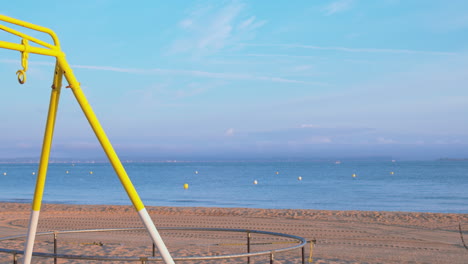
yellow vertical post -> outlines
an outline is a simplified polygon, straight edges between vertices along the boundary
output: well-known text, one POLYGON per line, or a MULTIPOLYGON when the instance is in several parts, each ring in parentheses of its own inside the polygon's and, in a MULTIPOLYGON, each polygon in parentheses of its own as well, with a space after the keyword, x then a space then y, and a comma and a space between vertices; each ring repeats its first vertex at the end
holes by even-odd
POLYGON ((58 65, 58 63, 56 63, 50 101, 48 114, 44 136, 43 143, 36 184, 33 200, 26 242, 25 241, 24 263, 29 264, 31 261, 34 243, 42 200, 48 166, 53 136, 56 117, 60 96, 63 75, 62 71, 58 65))
POLYGON ((166 264, 173 264, 174 262, 169 252, 162 239, 138 194, 126 172, 106 134, 93 111, 71 69, 64 57, 61 56, 57 58, 64 75, 68 82, 71 89, 81 108, 94 132, 121 182, 128 196, 133 204, 150 235, 150 236, 157 247, 163 259, 166 264))

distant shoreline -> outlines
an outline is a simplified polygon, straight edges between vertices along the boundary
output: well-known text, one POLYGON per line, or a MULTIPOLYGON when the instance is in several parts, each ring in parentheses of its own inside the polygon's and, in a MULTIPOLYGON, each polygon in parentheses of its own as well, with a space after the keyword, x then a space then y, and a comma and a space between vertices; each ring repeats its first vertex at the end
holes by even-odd
MULTIPOLYGON (((121 162, 125 164, 126 163, 205 163, 219 163, 264 162, 276 162, 280 163, 295 162, 327 162, 339 164, 343 162, 373 162, 371 161, 380 162, 387 161, 392 162, 396 161, 393 159, 373 158, 362 158, 334 159, 293 159, 289 160, 281 159, 259 159, 237 160, 154 160, 144 159, 140 160, 126 159, 121 158, 121 162)), ((106 164, 111 163, 107 160, 51 160, 48 164, 106 164)), ((39 164, 39 160, 16 160, 0 160, 0 164, 39 164)), ((405 162, 418 161, 468 161, 468 158, 437 158, 439 159, 417 160, 398 160, 396 162, 401 161, 405 162)))
POLYGON ((442 159, 438 159, 438 161, 468 161, 468 158, 440 158, 442 159))

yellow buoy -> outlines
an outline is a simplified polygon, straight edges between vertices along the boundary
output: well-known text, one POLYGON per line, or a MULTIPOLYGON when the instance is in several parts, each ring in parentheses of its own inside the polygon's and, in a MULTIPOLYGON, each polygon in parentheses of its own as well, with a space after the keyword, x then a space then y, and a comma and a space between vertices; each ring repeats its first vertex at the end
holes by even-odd
POLYGON ((354 179, 357 175, 356 174, 352 174, 352 176, 354 179))
POLYGON ((253 180, 255 181, 253 182, 255 185, 259 183, 258 182, 257 180, 253 180))
POLYGON ((394 172, 390 172, 391 175, 394 175, 394 172))
POLYGON ((90 174, 93 174, 93 171, 90 171, 90 174))
POLYGON ((301 175, 300 177, 299 175, 298 180, 301 181, 302 179, 301 175))
POLYGON ((188 183, 184 183, 183 187, 184 189, 188 189, 189 188, 189 184, 188 183))
POLYGON ((67 170, 66 173, 67 174, 70 172, 67 170))
POLYGON ((280 174, 279 173, 279 171, 276 171, 276 175, 280 174))

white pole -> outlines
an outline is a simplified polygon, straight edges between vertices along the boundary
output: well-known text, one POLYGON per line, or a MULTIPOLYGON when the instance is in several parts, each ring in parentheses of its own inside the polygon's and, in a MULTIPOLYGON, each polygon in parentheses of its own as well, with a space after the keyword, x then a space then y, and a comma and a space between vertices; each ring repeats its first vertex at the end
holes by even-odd
POLYGON ((25 248, 24 259, 23 263, 30 263, 31 261, 34 243, 37 229, 38 222, 40 211, 37 211, 31 210, 31 214, 30 218, 28 231, 27 235, 27 239, 25 243, 25 248))
POLYGON ((154 224, 145 207, 138 212, 138 213, 150 235, 152 239, 159 251, 163 259, 166 264, 174 264, 174 262, 170 254, 154 224))

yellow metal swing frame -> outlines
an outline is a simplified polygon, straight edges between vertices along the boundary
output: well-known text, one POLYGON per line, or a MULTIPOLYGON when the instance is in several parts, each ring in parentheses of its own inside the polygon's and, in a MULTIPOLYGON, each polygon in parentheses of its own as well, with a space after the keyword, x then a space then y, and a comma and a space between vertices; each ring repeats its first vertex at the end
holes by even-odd
POLYGON ((67 87, 71 89, 82 110, 120 180, 127 194, 138 213, 150 235, 157 247, 165 263, 169 264, 174 262, 168 251, 146 209, 109 140, 99 122, 85 96, 70 66, 65 58, 65 54, 61 49, 59 41, 55 33, 50 29, 6 16, 0 14, 0 20, 9 23, 48 34, 52 39, 54 43, 53 45, 25 34, 1 24, 0 29, 17 36, 22 39, 21 44, 13 43, 4 41, 0 41, 0 48, 4 48, 21 52, 21 60, 23 69, 17 72, 18 80, 22 85, 26 80, 26 72, 28 68, 28 58, 29 54, 36 54, 55 57, 56 62, 48 113, 37 177, 36 185, 32 204, 32 208, 24 254, 24 263, 29 264, 31 260, 40 209, 41 207, 53 136, 56 117, 62 85, 62 79, 65 78, 69 85, 67 87), (43 47, 30 46, 29 42, 35 43, 43 47))

